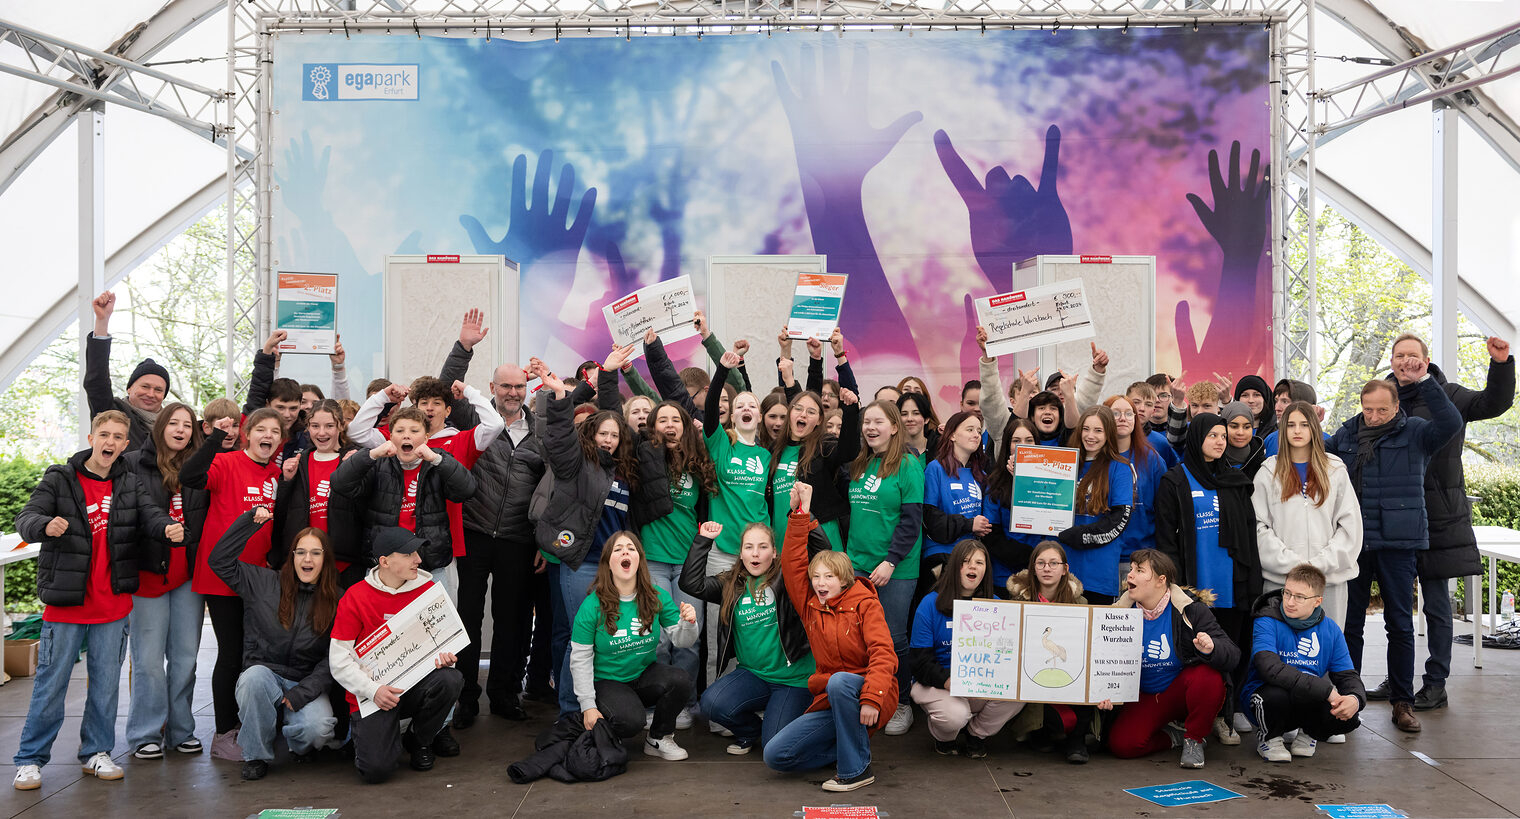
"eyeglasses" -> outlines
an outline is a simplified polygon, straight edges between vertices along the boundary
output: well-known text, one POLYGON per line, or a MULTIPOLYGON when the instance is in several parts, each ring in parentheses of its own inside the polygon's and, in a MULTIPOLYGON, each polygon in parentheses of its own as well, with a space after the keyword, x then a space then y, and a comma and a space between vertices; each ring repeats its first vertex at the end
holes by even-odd
POLYGON ((1301 595, 1284 590, 1282 593, 1284 599, 1292 600, 1302 602, 1310 602, 1321 598, 1323 595, 1308 595, 1310 596, 1301 595))
POLYGON ((1066 562, 1056 561, 1039 561, 1034 564, 1037 569, 1051 569, 1066 565, 1066 562))
POLYGON ((1113 413, 1116 419, 1121 420, 1126 420, 1124 419, 1133 420, 1137 415, 1131 411, 1125 411, 1123 412, 1117 412, 1113 413))

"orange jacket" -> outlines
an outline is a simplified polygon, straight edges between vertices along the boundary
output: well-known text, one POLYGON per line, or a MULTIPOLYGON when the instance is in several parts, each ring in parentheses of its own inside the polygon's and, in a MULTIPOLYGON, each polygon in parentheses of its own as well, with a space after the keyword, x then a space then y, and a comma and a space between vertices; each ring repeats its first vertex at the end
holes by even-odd
POLYGON ((870 729, 873 733, 895 709, 898 701, 897 658, 883 609, 869 580, 859 577, 840 597, 826 605, 821 604, 813 590, 809 574, 807 540, 809 531, 817 525, 809 515, 793 513, 790 517, 782 553, 782 572, 789 598, 800 613, 818 670, 809 678, 808 689, 815 697, 807 712, 829 708, 826 685, 833 672, 850 672, 865 677, 860 703, 876 707, 882 718, 870 729))

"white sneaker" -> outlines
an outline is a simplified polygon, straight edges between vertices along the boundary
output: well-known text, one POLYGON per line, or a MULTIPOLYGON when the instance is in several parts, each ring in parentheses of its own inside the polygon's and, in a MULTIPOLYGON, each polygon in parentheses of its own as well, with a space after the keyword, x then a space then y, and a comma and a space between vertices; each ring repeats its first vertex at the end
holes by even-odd
POLYGON ((885 727, 884 732, 890 736, 896 736, 906 734, 910 729, 914 721, 912 706, 907 703, 900 703, 885 727))
POLYGON ((1237 732, 1242 734, 1254 732, 1255 728, 1247 714, 1241 711, 1235 711, 1233 719, 1233 726, 1237 732))
POLYGON ((709 721, 709 728, 710 732, 725 737, 732 737, 734 736, 733 732, 715 721, 709 721))
POLYGON ((1264 740, 1259 743, 1257 749, 1259 754, 1265 761, 1282 763, 1291 762, 1293 756, 1286 747, 1281 736, 1264 740))
POLYGON ((40 765, 20 765, 18 769, 12 786, 17 790, 35 790, 41 787, 41 778, 40 765))
POLYGON ((687 751, 679 746, 674 739, 674 734, 656 740, 652 737, 647 737, 644 746, 644 754, 652 756, 657 756, 663 759, 672 761, 683 760, 688 757, 687 751))
POLYGON ((1347 740, 1346 734, 1335 734, 1327 738, 1327 744, 1345 744, 1347 740))
POLYGON ((691 728, 694 721, 690 708, 683 708, 679 713, 676 719, 676 730, 683 730, 691 728))
POLYGON ((1289 747, 1292 756, 1306 758, 1314 756, 1317 744, 1316 741, 1305 733, 1300 731, 1297 736, 1293 739, 1289 747))
POLYGON ((1240 735, 1231 724, 1222 717, 1216 717, 1213 724, 1213 730, 1217 738, 1221 745, 1231 746, 1235 746, 1241 743, 1240 735))
POLYGON ((94 776, 102 780, 119 780, 124 778, 124 770, 116 764, 107 752, 97 752, 81 765, 83 772, 94 776))
POLYGON ((242 762, 242 750, 237 741, 238 729, 234 728, 230 731, 214 735, 210 754, 213 759, 238 762, 242 762))

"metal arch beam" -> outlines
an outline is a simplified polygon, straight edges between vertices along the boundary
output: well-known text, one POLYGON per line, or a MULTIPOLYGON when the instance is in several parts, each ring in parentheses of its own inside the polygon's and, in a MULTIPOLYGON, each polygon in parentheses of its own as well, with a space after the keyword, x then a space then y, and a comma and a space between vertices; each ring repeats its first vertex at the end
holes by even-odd
MULTIPOLYGON (((1326 202, 1353 223, 1374 237, 1381 245, 1428 281, 1432 277, 1433 258, 1431 249, 1413 237, 1371 205, 1322 170, 1316 172, 1318 192, 1326 202)), ((1480 292, 1458 274, 1458 303, 1463 313, 1476 325, 1486 333, 1508 339, 1516 338, 1516 326, 1480 292)), ((1292 171, 1293 178, 1301 183, 1305 181, 1304 166, 1300 163, 1292 171)))
MULTIPOLYGON (((94 101, 61 89, 47 98, 10 134, 0 141, 0 194, 71 124, 76 116, 94 101)), ((183 34, 226 6, 218 0, 173 0, 156 14, 130 31, 105 51, 135 62, 145 61, 174 42, 183 34)))
MULTIPOLYGON (((144 229, 109 257, 105 261, 105 282, 107 288, 113 287, 160 249, 211 210, 220 204, 226 193, 226 177, 218 176, 144 229)), ((77 320, 77 284, 64 293, 0 354, 0 391, 4 390, 70 325, 77 320)))

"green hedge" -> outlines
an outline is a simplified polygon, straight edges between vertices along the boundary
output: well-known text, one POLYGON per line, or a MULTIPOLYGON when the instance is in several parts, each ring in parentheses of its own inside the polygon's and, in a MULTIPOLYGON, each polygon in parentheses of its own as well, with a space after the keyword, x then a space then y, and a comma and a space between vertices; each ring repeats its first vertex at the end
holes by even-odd
MULTIPOLYGON (((19 458, 0 459, 0 532, 15 532, 15 518, 24 506, 48 465, 19 458)), ((5 610, 13 612, 37 612, 43 609, 36 595, 36 562, 30 559, 5 566, 5 610)))
MULTIPOLYGON (((1520 469, 1482 465, 1466 468, 1467 493, 1480 499, 1474 506, 1473 525, 1491 525, 1520 529, 1520 469)), ((1502 597, 1504 589, 1520 593, 1520 564, 1500 561, 1497 565, 1498 597, 1502 597)), ((1485 606, 1488 590, 1486 570, 1481 580, 1485 606)))

